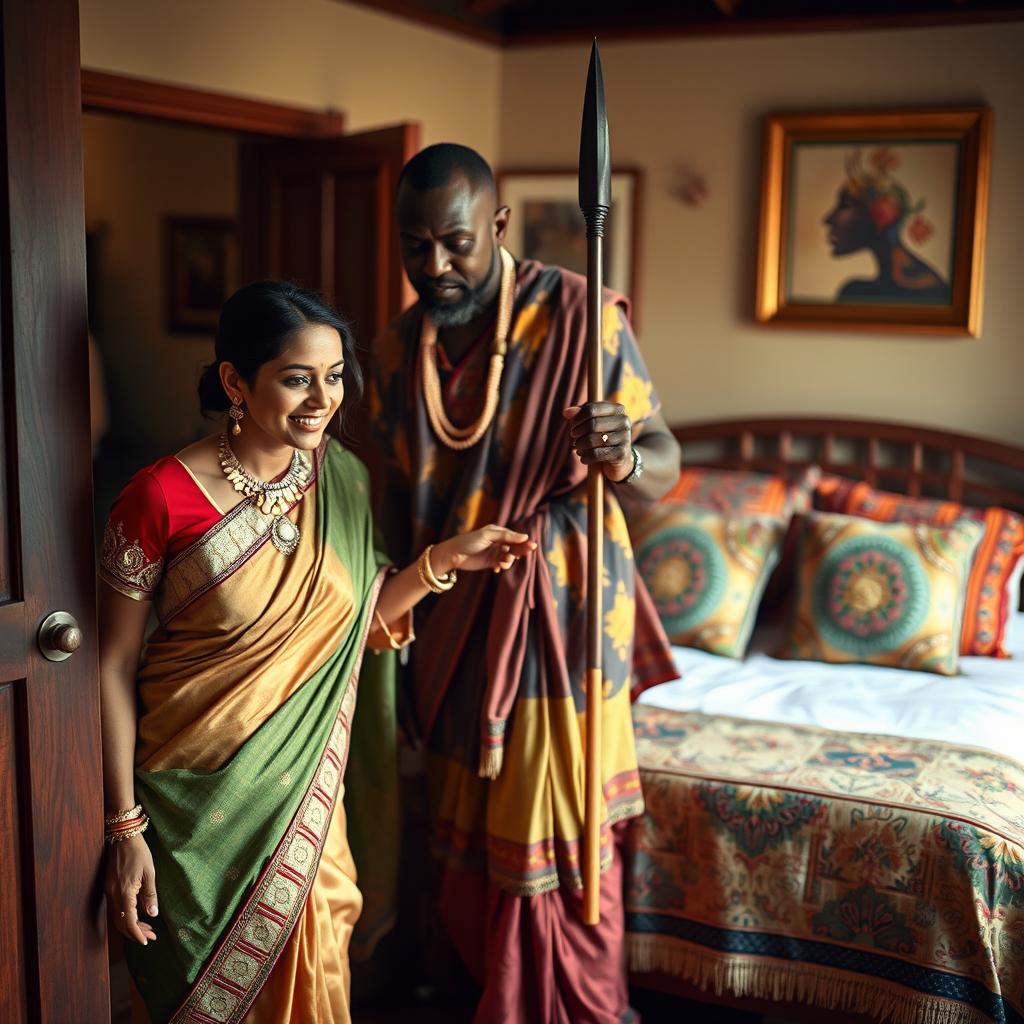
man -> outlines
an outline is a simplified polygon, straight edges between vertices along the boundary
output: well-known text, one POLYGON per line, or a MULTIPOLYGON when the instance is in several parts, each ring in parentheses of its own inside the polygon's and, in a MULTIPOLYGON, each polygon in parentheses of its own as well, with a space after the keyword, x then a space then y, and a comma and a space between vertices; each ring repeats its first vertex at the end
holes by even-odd
POLYGON ((403 263, 420 300, 374 343, 371 409, 374 436, 387 458, 378 481, 382 525, 394 556, 491 519, 528 533, 541 547, 504 576, 462 580, 418 617, 411 671, 417 726, 424 737, 436 850, 442 859, 441 916, 463 959, 482 987, 477 1024, 615 1024, 630 1019, 625 980, 620 866, 613 826, 642 812, 629 706, 630 685, 675 677, 666 641, 637 575, 618 495, 653 501, 677 480, 680 450, 658 411, 656 397, 627 321, 626 300, 606 293, 603 340, 607 402, 586 405, 585 279, 529 260, 517 263, 502 249, 511 211, 498 205, 493 177, 484 159, 468 148, 446 144, 425 149, 404 168, 396 194, 403 263), (605 511, 603 779, 606 809, 602 838, 601 924, 590 928, 581 923, 580 850, 583 832, 583 728, 586 616, 586 471, 597 463, 609 482, 605 511))

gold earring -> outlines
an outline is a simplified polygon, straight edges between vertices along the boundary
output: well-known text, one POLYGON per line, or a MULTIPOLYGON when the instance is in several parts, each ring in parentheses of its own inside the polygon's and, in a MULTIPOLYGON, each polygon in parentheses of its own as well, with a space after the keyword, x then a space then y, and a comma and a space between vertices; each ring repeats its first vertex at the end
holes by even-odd
POLYGON ((234 421, 231 431, 232 435, 236 436, 240 435, 241 431, 240 421, 245 415, 241 405, 241 397, 237 395, 232 397, 232 404, 227 415, 234 421))

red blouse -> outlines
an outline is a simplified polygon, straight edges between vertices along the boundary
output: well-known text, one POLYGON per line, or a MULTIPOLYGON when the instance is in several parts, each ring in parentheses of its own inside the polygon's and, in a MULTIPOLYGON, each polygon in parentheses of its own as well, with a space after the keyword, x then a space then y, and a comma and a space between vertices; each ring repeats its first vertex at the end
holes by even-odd
POLYGON ((166 564, 200 538, 224 517, 177 457, 168 455, 136 473, 126 485, 113 505, 104 534, 100 571, 101 578, 116 590, 136 600, 152 600, 166 564))

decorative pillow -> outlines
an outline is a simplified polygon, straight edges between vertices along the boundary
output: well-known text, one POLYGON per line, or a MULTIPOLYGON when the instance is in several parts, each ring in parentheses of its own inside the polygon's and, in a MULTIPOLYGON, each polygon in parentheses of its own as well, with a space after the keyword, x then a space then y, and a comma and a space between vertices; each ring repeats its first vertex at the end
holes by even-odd
POLYGON ((697 467, 683 467, 676 485, 660 502, 684 507, 712 509, 728 516, 769 516, 790 527, 785 533, 775 571, 771 574, 760 605, 765 617, 779 617, 792 586, 797 538, 791 518, 795 513, 803 513, 812 509, 815 487, 821 476, 820 468, 814 465, 796 469, 790 477, 738 470, 722 470, 697 467))
POLYGON ((978 524, 963 520, 948 526, 903 523, 883 524, 859 517, 813 513, 804 522, 799 547, 796 602, 786 651, 788 657, 831 662, 857 662, 955 675, 958 671, 958 646, 969 567, 984 529, 978 524))
POLYGON ((642 529, 634 533, 635 561, 646 583, 671 642, 741 659, 750 637, 760 597, 768 577, 777 561, 786 524, 769 516, 724 516, 715 511, 662 503, 646 517, 642 529))
POLYGON ((817 509, 859 516, 882 522, 919 522, 942 525, 965 519, 982 524, 984 531, 968 581, 960 646, 960 654, 1009 658, 1004 645, 1004 635, 1009 615, 1018 606, 1021 571, 1024 567, 1024 517, 998 507, 984 509, 967 507, 954 502, 921 499, 873 489, 868 484, 827 475, 817 486, 814 498, 817 509))

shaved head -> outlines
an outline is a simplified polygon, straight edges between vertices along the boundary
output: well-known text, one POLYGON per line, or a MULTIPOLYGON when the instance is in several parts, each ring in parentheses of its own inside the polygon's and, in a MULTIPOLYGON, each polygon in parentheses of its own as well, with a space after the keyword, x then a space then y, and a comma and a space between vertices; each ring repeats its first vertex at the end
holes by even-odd
POLYGON ((447 143, 429 147, 412 158, 401 172, 396 193, 396 209, 404 268, 423 306, 439 329, 467 328, 493 314, 501 279, 499 249, 508 226, 509 208, 499 207, 492 170, 479 154, 465 146, 447 143))
POLYGON ((466 182, 474 194, 485 191, 496 195, 494 176, 489 165, 475 150, 462 145, 450 143, 440 143, 426 148, 410 159, 399 176, 396 192, 405 185, 421 192, 442 188, 458 177, 466 182))

